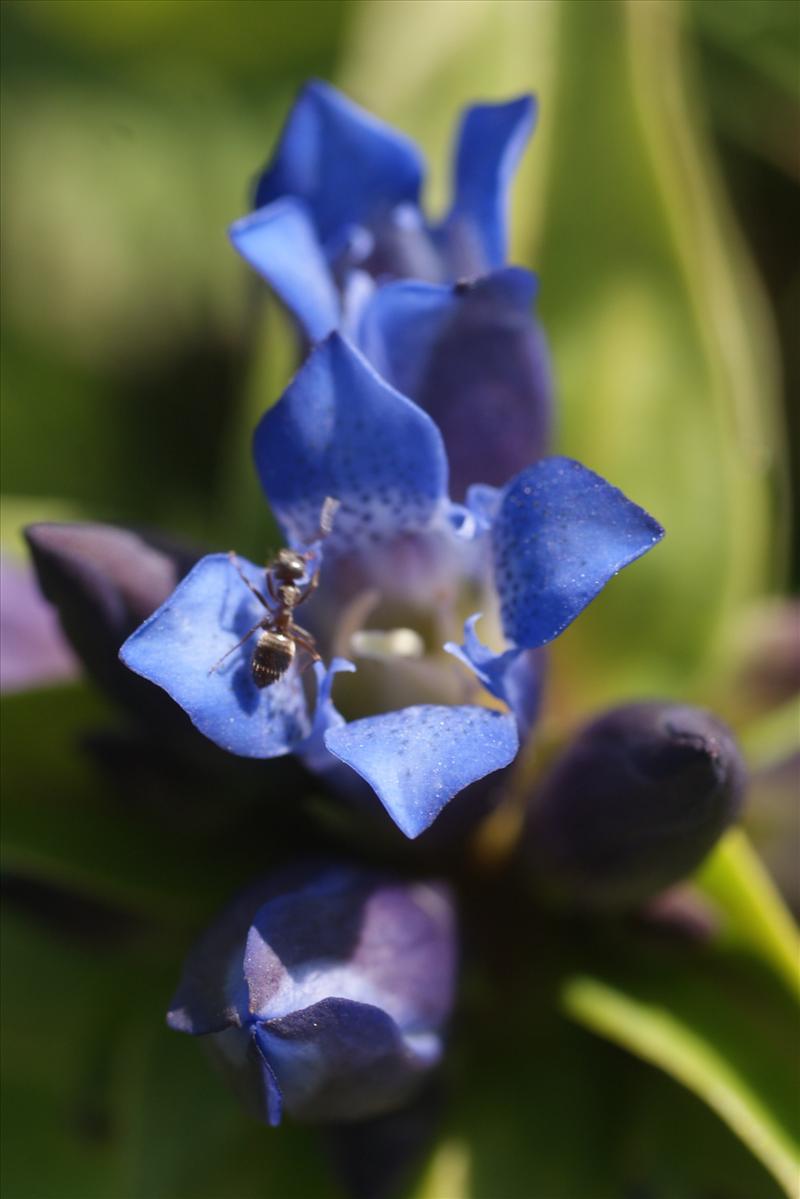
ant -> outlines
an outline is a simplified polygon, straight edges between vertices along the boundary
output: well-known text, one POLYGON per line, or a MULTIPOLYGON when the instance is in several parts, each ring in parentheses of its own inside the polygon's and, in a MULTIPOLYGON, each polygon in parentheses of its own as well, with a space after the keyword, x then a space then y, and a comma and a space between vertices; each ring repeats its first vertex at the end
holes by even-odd
MULTIPOLYGON (((297 647, 306 650, 313 662, 321 660, 312 634, 294 623, 294 610, 315 592, 319 584, 320 572, 318 567, 303 588, 299 584, 313 555, 309 550, 303 553, 283 547, 265 569, 266 590, 277 610, 273 610, 264 594, 250 582, 244 573, 233 550, 229 551, 229 560, 249 590, 266 610, 266 614, 209 670, 210 675, 233 653, 248 641, 260 629, 260 634, 254 648, 251 663, 252 678, 260 690, 278 681, 288 670, 294 660, 297 647)), ((339 501, 328 497, 322 507, 318 532, 313 540, 319 541, 330 533, 339 501)))

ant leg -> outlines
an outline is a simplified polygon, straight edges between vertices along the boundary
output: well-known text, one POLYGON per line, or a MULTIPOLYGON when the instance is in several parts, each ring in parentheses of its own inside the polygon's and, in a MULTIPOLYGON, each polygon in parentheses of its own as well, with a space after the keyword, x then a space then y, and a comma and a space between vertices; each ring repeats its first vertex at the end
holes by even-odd
POLYGON ((296 637, 298 640, 307 642, 316 648, 316 642, 312 633, 293 622, 292 627, 292 636, 296 637))
POLYGON ((294 642, 308 653, 314 662, 321 661, 321 656, 318 652, 312 636, 305 630, 299 629, 297 625, 293 626, 291 635, 294 642))
POLYGON ((314 662, 320 660, 318 655, 313 658, 310 653, 305 663, 300 669, 300 674, 303 674, 308 668, 314 664, 314 662))
POLYGON ((320 580, 320 572, 318 569, 311 578, 304 592, 301 597, 293 607, 297 607, 308 599, 318 588, 320 580))
POLYGON ((248 631, 244 637, 229 650, 209 669, 208 674, 214 673, 225 660, 238 649, 261 627, 263 622, 259 621, 248 631))
POLYGON ((243 582, 251 592, 268 612, 272 612, 262 593, 250 582, 244 573, 240 565, 236 556, 235 551, 231 550, 228 554, 229 561, 239 574, 243 582))

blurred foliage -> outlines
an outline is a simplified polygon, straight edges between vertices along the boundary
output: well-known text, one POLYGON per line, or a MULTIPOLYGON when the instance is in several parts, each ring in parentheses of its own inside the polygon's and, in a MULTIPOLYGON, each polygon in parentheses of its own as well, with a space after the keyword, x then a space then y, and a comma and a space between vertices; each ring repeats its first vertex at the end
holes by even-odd
MULTIPOLYGON (((248 183, 267 156, 294 91, 308 75, 328 77, 421 141, 433 166, 431 208, 440 210, 447 194, 447 147, 458 108, 472 98, 538 91, 541 121, 514 195, 514 259, 538 269, 561 406, 560 448, 607 475, 668 526, 666 543, 599 599, 556 649, 545 736, 559 740, 586 711, 622 696, 666 693, 739 711, 728 660, 750 602, 779 585, 786 568, 786 487, 780 387, 799 383, 797 193, 798 186, 797 7, 782 0, 460 0, 105 0, 6 0, 2 7, 3 535, 12 547, 18 522, 68 515, 151 525, 263 558, 275 534, 248 464, 252 424, 289 378, 296 354, 285 318, 229 248, 224 230, 246 208, 248 183)), ((195 1045, 162 1029, 163 1010, 189 939, 223 898, 281 848, 268 798, 255 810, 231 794, 222 820, 200 781, 139 806, 75 744, 115 720, 98 698, 79 688, 9 699, 4 716, 4 869, 10 882, 4 937, 4 1181, 8 1199, 300 1199, 338 1193, 311 1134, 288 1126, 275 1135, 242 1118, 195 1045), (246 813, 246 845, 235 821, 246 813)), ((415 1183, 415 1199, 577 1198, 772 1199, 789 1180, 790 1062, 782 1060, 798 947, 785 910, 746 842, 733 837, 699 876, 723 926, 713 950, 590 941, 565 928, 513 928, 517 973, 496 994, 480 972, 468 972, 449 1068, 450 1104, 441 1141, 415 1183)), ((796 735, 796 719, 770 717, 769 756, 780 757, 796 735)), ((759 766, 767 732, 749 734, 759 766)), ((147 792, 146 768, 128 783, 147 792)))

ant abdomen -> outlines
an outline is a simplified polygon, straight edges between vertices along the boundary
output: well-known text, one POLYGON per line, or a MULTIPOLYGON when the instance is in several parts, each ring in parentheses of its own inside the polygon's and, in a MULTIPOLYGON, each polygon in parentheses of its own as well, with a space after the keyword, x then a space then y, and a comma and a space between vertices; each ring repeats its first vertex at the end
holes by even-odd
POLYGON ((260 635, 254 649, 251 666, 253 679, 257 687, 264 688, 274 683, 284 675, 294 660, 296 649, 294 640, 285 634, 275 630, 265 630, 260 635))

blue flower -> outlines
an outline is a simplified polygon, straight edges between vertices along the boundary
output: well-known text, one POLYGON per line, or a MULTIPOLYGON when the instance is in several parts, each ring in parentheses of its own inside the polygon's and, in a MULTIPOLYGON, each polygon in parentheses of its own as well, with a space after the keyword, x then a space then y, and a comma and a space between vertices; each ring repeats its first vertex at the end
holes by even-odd
MULTIPOLYGON (((358 775, 369 784, 400 829, 410 838, 419 835, 464 787, 511 763, 528 728, 539 680, 529 652, 558 636, 619 570, 652 547, 664 533, 658 524, 614 487, 578 463, 562 458, 544 459, 518 474, 505 488, 472 487, 465 506, 449 501, 447 459, 439 430, 427 414, 391 387, 336 333, 311 355, 278 403, 262 417, 253 440, 256 466, 264 491, 291 547, 313 544, 326 498, 340 501, 331 532, 321 548, 321 582, 303 617, 330 669, 317 668, 318 696, 314 713, 308 710, 300 671, 296 664, 272 687, 258 688, 251 672, 252 640, 234 649, 265 613, 225 554, 203 558, 167 601, 124 643, 120 656, 130 668, 167 690, 204 734, 233 753, 265 759, 295 750, 339 784, 358 775), (356 720, 345 721, 329 699, 334 673, 353 667, 338 655, 356 656, 358 671, 347 707, 356 720), (498 653, 479 642, 472 615, 463 648, 452 644, 471 608, 480 606, 491 641, 507 643, 498 653), (470 667, 469 678, 442 652, 446 647, 470 667)), ((240 567, 253 585, 263 587, 263 572, 243 561, 240 567)))
POLYGON ((549 438, 552 404, 549 366, 542 333, 530 315, 537 282, 527 270, 505 268, 507 193, 517 161, 533 127, 535 108, 532 97, 472 107, 464 114, 456 147, 453 204, 447 217, 436 227, 426 221, 418 205, 424 167, 415 146, 323 83, 311 83, 304 89, 292 110, 273 161, 258 183, 255 212, 232 225, 231 238, 238 251, 272 285, 313 343, 340 328, 391 384, 429 412, 442 431, 451 463, 451 494, 460 500, 476 477, 498 486, 545 452, 549 438), (478 446, 482 470, 476 471, 478 446))
POLYGON ((182 980, 168 1013, 168 1024, 175 1030, 208 1037, 219 1061, 255 1115, 275 1126, 284 1110, 297 1119, 312 1122, 361 1120, 399 1107, 412 1096, 441 1057, 443 1029, 452 1007, 456 966, 456 930, 452 899, 442 884, 409 882, 343 864, 306 864, 289 868, 248 889, 217 918, 188 955, 182 980))
POLYGON ((233 226, 230 234, 239 251, 266 276, 314 339, 319 340, 340 323, 340 302, 352 301, 353 271, 372 278, 412 278, 438 283, 485 274, 504 265, 507 248, 506 212, 509 183, 535 121, 535 100, 527 95, 505 103, 476 105, 464 112, 455 150, 453 203, 445 219, 435 227, 426 221, 419 205, 425 165, 415 145, 325 83, 314 81, 302 90, 291 112, 272 162, 261 176, 255 194, 256 211, 233 226))

